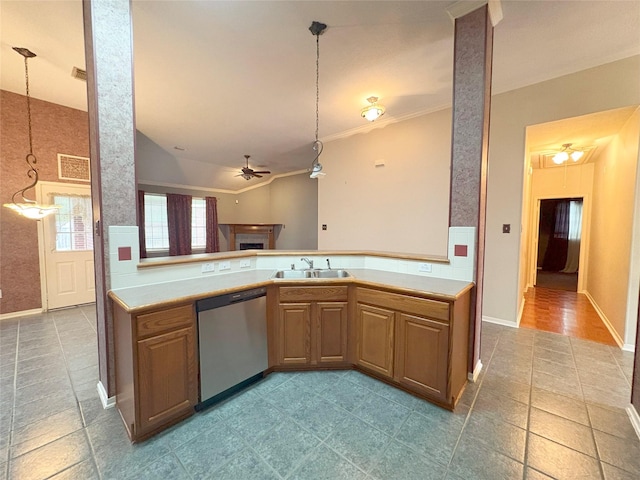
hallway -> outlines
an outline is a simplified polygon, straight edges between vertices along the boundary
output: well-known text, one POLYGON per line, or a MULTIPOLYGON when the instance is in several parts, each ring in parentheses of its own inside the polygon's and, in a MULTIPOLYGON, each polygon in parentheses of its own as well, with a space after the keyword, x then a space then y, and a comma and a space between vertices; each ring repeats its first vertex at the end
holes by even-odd
POLYGON ((520 327, 528 328, 565 335, 575 338, 597 342, 612 346, 618 346, 611 334, 586 296, 575 292, 538 287, 529 289, 525 294, 525 304, 521 320, 520 327))

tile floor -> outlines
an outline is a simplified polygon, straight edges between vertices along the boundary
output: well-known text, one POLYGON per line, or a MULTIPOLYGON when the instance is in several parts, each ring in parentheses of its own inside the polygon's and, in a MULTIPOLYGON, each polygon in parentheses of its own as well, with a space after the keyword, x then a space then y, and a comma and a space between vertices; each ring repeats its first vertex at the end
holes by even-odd
POLYGON ((331 479, 407 480, 414 479, 537 479, 555 478, 640 479, 640 443, 623 408, 628 404, 633 356, 616 348, 539 331, 483 325, 482 358, 485 368, 478 383, 469 385, 455 413, 450 413, 354 371, 274 374, 234 398, 198 414, 171 429, 139 445, 130 445, 116 410, 102 410, 96 393, 97 369, 93 306, 89 306, 0 322, 0 479, 54 479, 331 479))

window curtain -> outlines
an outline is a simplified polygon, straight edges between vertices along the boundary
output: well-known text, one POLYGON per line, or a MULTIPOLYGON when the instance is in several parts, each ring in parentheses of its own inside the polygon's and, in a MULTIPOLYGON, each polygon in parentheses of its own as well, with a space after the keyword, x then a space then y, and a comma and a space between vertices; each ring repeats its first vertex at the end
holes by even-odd
POLYGON ((145 225, 145 205, 144 198, 145 192, 141 190, 138 190, 138 200, 137 205, 139 236, 139 242, 140 258, 147 258, 146 244, 145 225))
POLYGON ((569 217, 568 238, 567 257, 564 269, 561 270, 562 273, 577 273, 579 266, 580 247, 581 237, 582 211, 582 200, 571 200, 569 203, 569 217))
POLYGON ((205 197, 206 207, 206 247, 205 252, 208 253, 219 252, 220 250, 218 228, 217 205, 217 197, 205 197))
POLYGON ((184 255, 190 255, 192 252, 191 247, 192 233, 191 220, 192 212, 191 207, 192 201, 192 197, 188 195, 172 194, 167 194, 167 214, 169 241, 169 256, 184 255))
POLYGON ((552 225, 553 230, 550 233, 549 243, 544 257, 543 270, 550 271, 561 271, 565 266, 567 260, 570 214, 570 202, 567 200, 560 200, 556 202, 554 213, 554 217, 552 225))

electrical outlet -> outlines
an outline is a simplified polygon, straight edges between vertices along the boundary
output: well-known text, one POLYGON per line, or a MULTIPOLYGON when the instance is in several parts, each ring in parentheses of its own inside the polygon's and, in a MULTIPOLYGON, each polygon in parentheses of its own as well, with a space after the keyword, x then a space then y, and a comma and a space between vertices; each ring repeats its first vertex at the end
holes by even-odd
POLYGON ((215 271, 215 264, 213 263, 203 263, 201 267, 201 272, 204 273, 211 272, 215 271))
POLYGON ((430 273, 432 272, 432 264, 428 263, 420 263, 419 266, 419 272, 430 273))
POLYGON ((241 259, 240 262, 240 268, 248 268, 251 266, 251 262, 250 259, 241 259))
POLYGON ((230 261, 219 262, 219 271, 230 270, 231 267, 230 262, 230 261))

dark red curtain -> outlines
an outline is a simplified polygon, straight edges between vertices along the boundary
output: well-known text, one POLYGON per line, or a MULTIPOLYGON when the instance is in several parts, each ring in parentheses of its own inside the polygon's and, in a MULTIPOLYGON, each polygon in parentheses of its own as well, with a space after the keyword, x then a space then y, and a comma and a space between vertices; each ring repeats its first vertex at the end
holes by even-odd
POLYGON ((167 213, 169 241, 169 255, 173 256, 180 255, 190 255, 192 252, 191 245, 192 237, 191 224, 192 212, 191 207, 192 201, 192 197, 188 195, 172 194, 167 194, 167 213))
POLYGON ((552 230, 550 233, 549 242, 544 258, 542 269, 546 271, 559 271, 564 269, 567 260, 570 211, 570 200, 556 200, 555 203, 552 230))
POLYGON ((217 205, 217 197, 205 197, 206 205, 206 247, 205 252, 207 253, 220 252, 218 228, 217 205))
POLYGON ((144 196, 145 192, 141 190, 138 190, 138 204, 137 206, 139 234, 139 242, 140 258, 146 258, 147 256, 146 246, 145 223, 145 207, 144 196))

